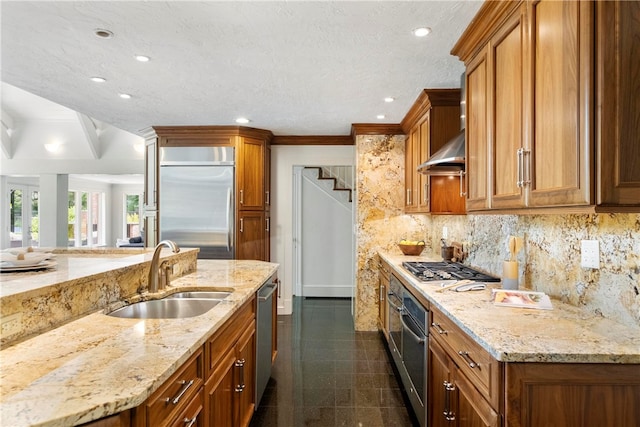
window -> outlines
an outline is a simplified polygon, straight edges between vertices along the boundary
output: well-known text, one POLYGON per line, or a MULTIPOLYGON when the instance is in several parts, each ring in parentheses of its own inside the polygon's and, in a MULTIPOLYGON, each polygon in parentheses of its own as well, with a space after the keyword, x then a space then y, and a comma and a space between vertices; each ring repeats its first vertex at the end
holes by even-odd
POLYGON ((124 232, 123 234, 125 238, 129 238, 141 236, 140 227, 140 195, 124 194, 124 232))
POLYGON ((97 246, 104 245, 105 239, 105 194, 101 192, 69 191, 69 197, 68 220, 68 228, 69 246, 81 247, 82 246, 97 246))

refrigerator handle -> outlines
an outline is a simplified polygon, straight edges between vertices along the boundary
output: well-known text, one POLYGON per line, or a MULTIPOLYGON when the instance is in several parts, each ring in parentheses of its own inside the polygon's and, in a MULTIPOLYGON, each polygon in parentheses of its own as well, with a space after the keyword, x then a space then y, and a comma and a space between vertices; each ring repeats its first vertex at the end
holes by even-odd
POLYGON ((231 195, 231 188, 227 189, 227 209, 226 213, 227 217, 226 219, 227 225, 227 251, 231 251, 231 244, 232 226, 231 221, 232 213, 231 208, 232 210, 231 195))

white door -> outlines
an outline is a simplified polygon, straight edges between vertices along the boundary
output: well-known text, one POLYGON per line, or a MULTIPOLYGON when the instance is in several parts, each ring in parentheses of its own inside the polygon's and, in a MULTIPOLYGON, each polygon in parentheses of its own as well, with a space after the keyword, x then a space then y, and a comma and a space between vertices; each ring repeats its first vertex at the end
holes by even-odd
POLYGON ((39 192, 37 187, 26 186, 22 185, 11 185, 9 189, 9 227, 10 247, 26 247, 31 246, 35 247, 39 245, 39 192))

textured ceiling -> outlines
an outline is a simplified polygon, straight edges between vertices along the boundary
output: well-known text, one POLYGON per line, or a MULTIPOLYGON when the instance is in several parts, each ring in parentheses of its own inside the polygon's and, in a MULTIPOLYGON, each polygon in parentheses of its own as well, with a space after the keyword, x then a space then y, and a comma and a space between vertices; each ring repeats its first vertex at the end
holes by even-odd
POLYGON ((458 87, 464 65, 448 53, 480 6, 479 1, 275 2, 181 2, 90 1, 86 2, 48 1, 3 1, 1 5, 1 79, 5 82, 127 131, 138 133, 152 125, 232 125, 237 116, 247 116, 251 121, 247 126, 271 130, 275 135, 347 135, 352 123, 399 123, 423 88, 458 87), (418 26, 429 26, 434 31, 425 38, 415 38, 410 31, 418 26), (96 27, 110 30, 116 35, 110 39, 100 39, 93 34, 96 27), (136 54, 151 56, 151 62, 141 63, 134 60, 136 54), (97 85, 88 79, 94 75, 108 80, 97 85), (117 94, 123 92, 133 95, 129 100, 120 99, 117 94), (382 101, 387 95, 397 99, 392 104, 382 101), (385 119, 377 120, 377 114, 385 114, 385 119))

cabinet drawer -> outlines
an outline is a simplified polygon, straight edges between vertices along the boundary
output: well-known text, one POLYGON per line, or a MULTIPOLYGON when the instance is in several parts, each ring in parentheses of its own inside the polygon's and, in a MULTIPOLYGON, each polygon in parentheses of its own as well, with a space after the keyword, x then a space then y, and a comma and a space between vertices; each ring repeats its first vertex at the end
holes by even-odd
POLYGON ((146 426, 153 427, 171 425, 175 418, 197 394, 201 392, 204 376, 202 349, 195 354, 150 397, 145 405, 146 419, 146 426))
POLYGON ((447 316, 436 310, 432 310, 432 319, 430 327, 430 336, 436 338, 458 367, 485 398, 492 404, 494 408, 498 408, 500 399, 499 391, 501 376, 501 364, 450 320, 447 316))
POLYGON ((211 374, 216 366, 227 352, 234 344, 255 318, 255 296, 248 301, 217 331, 209 338, 205 344, 206 375, 207 379, 211 374))
POLYGON ((199 393, 195 396, 189 404, 179 416, 175 420, 171 427, 205 427, 206 425, 204 418, 204 391, 202 387, 199 393))

